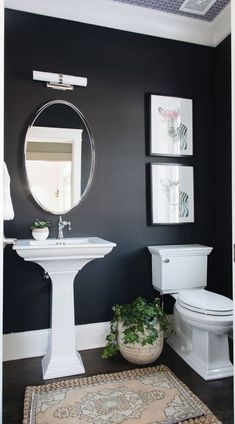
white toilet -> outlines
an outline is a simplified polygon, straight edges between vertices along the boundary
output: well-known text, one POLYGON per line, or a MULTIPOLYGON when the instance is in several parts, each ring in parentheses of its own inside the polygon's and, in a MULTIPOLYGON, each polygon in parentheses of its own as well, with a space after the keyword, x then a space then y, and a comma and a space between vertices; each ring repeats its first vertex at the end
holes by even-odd
POLYGON ((221 295, 205 290, 207 283, 207 259, 212 250, 211 247, 200 245, 167 245, 163 246, 149 246, 149 250, 152 256, 152 282, 155 289, 159 291, 161 295, 166 294, 171 294, 176 300, 174 307, 174 320, 175 334, 167 339, 168 344, 202 377, 206 380, 228 377, 233 375, 233 366, 229 358, 228 333, 232 330, 233 316, 233 304, 232 300, 221 295))

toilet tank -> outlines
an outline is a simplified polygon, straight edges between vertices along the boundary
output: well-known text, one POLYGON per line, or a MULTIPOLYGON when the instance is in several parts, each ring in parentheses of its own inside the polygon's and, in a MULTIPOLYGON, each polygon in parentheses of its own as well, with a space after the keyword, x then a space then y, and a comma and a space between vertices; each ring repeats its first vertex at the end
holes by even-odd
POLYGON ((152 257, 152 283, 155 289, 159 291, 161 294, 172 293, 177 293, 181 290, 200 288, 204 288, 207 284, 207 259, 213 248, 207 246, 196 244, 190 245, 174 245, 152 246, 148 247, 152 257))

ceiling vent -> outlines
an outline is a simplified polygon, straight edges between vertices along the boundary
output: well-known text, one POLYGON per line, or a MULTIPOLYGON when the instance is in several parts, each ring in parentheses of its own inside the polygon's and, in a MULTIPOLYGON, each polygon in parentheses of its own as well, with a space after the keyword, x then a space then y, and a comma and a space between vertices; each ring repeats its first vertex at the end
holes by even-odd
POLYGON ((212 6, 216 1, 217 0, 185 0, 179 9, 181 11, 193 14, 204 15, 205 15, 212 6))

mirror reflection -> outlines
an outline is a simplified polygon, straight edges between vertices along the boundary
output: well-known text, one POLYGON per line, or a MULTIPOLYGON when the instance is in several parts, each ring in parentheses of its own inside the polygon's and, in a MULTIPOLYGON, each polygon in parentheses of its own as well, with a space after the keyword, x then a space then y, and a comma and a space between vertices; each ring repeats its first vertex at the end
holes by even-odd
POLYGON ((32 124, 27 131, 25 142, 25 165, 28 183, 31 192, 34 198, 43 209, 54 214, 64 214, 80 203, 81 200, 89 188, 93 174, 94 168, 94 150, 93 141, 87 124, 81 112, 73 105, 64 101, 54 101, 48 103, 41 108, 37 114, 32 124))

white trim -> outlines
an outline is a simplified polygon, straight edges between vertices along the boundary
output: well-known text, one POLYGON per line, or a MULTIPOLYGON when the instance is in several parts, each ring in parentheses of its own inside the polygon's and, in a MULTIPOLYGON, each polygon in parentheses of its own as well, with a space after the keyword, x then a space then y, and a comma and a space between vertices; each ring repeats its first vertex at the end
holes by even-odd
MULTIPOLYGON (((231 96, 232 104, 232 114, 231 112, 232 120, 232 247, 231 245, 232 253, 232 258, 233 280, 233 295, 235 292, 235 246, 234 248, 235 240, 235 5, 234 1, 232 2, 231 15, 232 20, 231 25, 232 30, 231 49, 231 68, 232 90, 231 96)), ((235 326, 233 326, 233 338, 235 338, 235 326)), ((233 350, 233 360, 235 360, 235 350, 233 350)), ((235 324, 235 309, 234 311, 233 321, 235 324)), ((235 378, 234 380, 233 386, 235 391, 235 378)), ((234 300, 234 294, 233 297, 234 300)))
POLYGON ((27 141, 34 142, 42 142, 71 143, 71 141, 76 141, 81 142, 83 129, 60 128, 56 127, 48 127, 34 126, 30 126, 27 132, 27 141))
MULTIPOLYGON (((46 354, 48 345, 49 335, 51 330, 47 329, 39 330, 25 332, 13 333, 3 335, 3 361, 15 360, 20 359, 42 356, 46 354)), ((106 342, 105 340, 110 328, 110 322, 98 322, 100 323, 85 324, 76 326, 76 346, 78 351, 89 349, 99 348, 105 346, 106 342)))
POLYGON ((4 11, 3 2, 0 2, 0 247, 1 245, 0 252, 0 423, 2 423, 2 349, 3 345, 2 332, 3 305, 3 241, 3 157, 4 135, 4 11))
POLYGON ((231 3, 228 3, 227 5, 215 19, 213 22, 213 28, 212 32, 213 36, 213 46, 215 47, 221 43, 231 32, 231 3))
POLYGON ((209 22, 155 10, 109 0, 66 0, 50 0, 44 1, 20 0, 5 0, 5 7, 12 9, 43 15, 75 21, 111 28, 159 37, 188 42, 215 47, 217 40, 223 41, 220 37, 228 35, 230 28, 230 19, 229 17, 230 5, 227 6, 213 22, 209 22))

